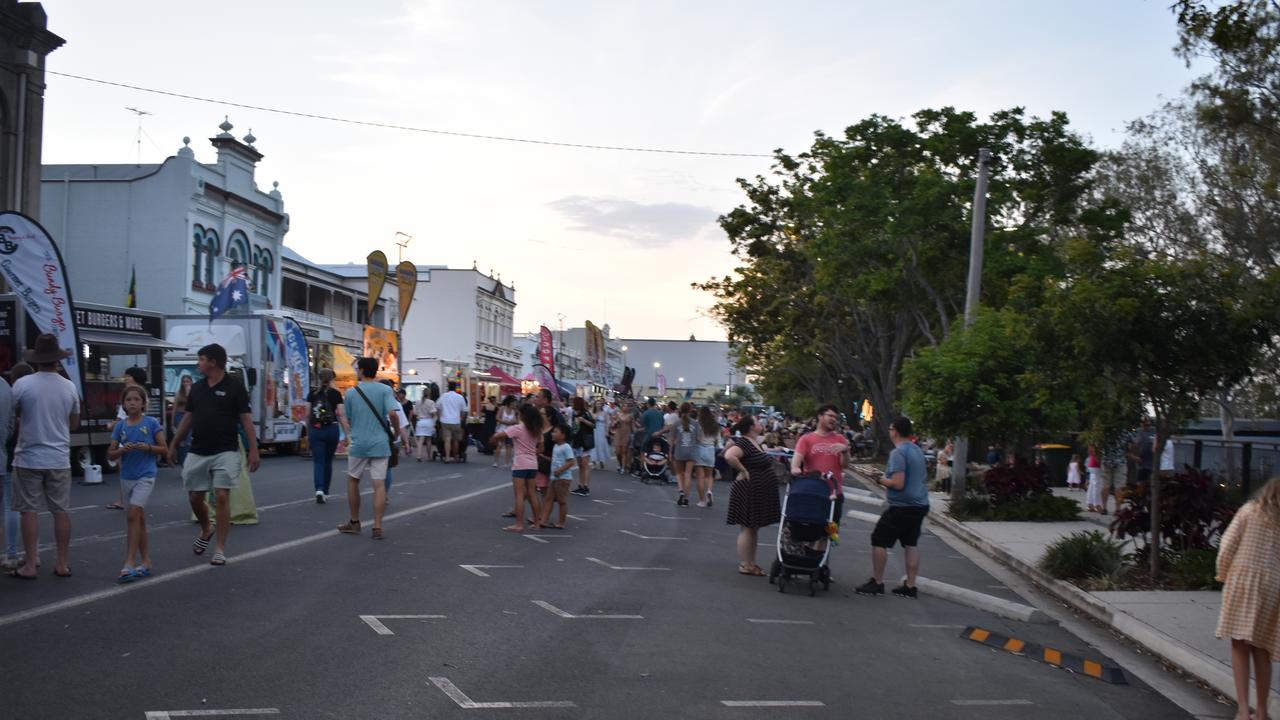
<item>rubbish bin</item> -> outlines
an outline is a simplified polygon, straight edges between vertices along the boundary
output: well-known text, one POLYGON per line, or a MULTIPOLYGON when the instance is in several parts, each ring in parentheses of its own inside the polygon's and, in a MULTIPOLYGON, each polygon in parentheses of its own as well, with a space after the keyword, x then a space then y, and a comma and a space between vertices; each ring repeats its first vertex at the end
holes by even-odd
POLYGON ((1068 467, 1073 450, 1072 446, 1063 444, 1043 443, 1034 446, 1039 456, 1043 457, 1048 469, 1048 484, 1052 487, 1065 487, 1068 467))
POLYGON ((95 464, 87 464, 82 466, 83 470, 82 484, 89 485, 103 484, 102 466, 95 464))

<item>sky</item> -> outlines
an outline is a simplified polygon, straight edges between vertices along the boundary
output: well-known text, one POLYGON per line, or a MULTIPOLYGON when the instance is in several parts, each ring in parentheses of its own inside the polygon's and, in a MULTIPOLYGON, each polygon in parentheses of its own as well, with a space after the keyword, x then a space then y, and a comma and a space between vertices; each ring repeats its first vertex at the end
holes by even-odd
POLYGON ((68 41, 48 58, 48 70, 242 104, 410 127, 572 143, 762 155, 766 157, 725 157, 610 151, 493 141, 323 121, 182 99, 48 75, 43 156, 46 163, 132 163, 138 158, 137 117, 125 107, 144 109, 141 163, 161 162, 190 135, 198 161, 214 161, 210 139, 226 114, 239 138, 251 130, 264 157, 256 176, 262 190, 277 180, 292 222, 284 243, 317 263, 360 262, 374 248, 395 259, 397 231, 413 236, 404 257, 420 265, 475 266, 516 284, 516 331, 594 321, 623 337, 724 339, 725 332, 707 315, 714 299, 690 285, 731 272, 736 263, 716 219, 745 200, 735 179, 769 173, 772 150, 804 151, 818 129, 833 134, 873 113, 905 118, 919 109, 952 106, 984 114, 1019 105, 1035 116, 1065 110, 1076 129, 1102 148, 1118 146, 1125 125, 1181 91, 1194 75, 1172 52, 1177 30, 1166 0, 809 1, 490 1, 244 2, 44 0, 50 29, 68 41))

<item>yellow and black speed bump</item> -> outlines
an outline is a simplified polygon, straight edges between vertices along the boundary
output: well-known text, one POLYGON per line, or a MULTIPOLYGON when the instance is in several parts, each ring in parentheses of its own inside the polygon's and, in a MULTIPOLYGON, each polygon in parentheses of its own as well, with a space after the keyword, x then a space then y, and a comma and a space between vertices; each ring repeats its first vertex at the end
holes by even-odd
POLYGON ((1122 685, 1127 683, 1123 669, 1100 661, 1091 660, 1051 648, 1008 637, 974 626, 969 626, 962 632, 961 637, 987 646, 1039 660, 1047 664, 1074 672, 1084 674, 1112 684, 1122 685))

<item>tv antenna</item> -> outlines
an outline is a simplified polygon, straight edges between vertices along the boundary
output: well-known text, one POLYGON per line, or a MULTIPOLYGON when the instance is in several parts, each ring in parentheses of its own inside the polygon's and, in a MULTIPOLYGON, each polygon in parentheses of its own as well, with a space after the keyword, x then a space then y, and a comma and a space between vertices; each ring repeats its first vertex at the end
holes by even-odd
POLYGON ((134 113, 137 117, 136 148, 136 166, 140 167, 141 153, 141 142, 143 133, 142 124, 142 120, 143 116, 154 114, 134 107, 124 107, 128 111, 134 113))
POLYGON ((403 252, 414 237, 404 232, 397 231, 394 236, 398 247, 398 263, 403 261, 403 252))

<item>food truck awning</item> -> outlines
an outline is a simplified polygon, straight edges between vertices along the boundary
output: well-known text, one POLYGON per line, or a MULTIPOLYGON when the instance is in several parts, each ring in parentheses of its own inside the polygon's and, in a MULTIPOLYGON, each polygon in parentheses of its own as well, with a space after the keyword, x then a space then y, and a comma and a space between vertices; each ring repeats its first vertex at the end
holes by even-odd
POLYGON ((165 350, 187 350, 184 346, 168 342, 158 338, 142 335, 94 329, 83 329, 78 332, 80 342, 86 343, 130 347, 142 347, 165 350))

